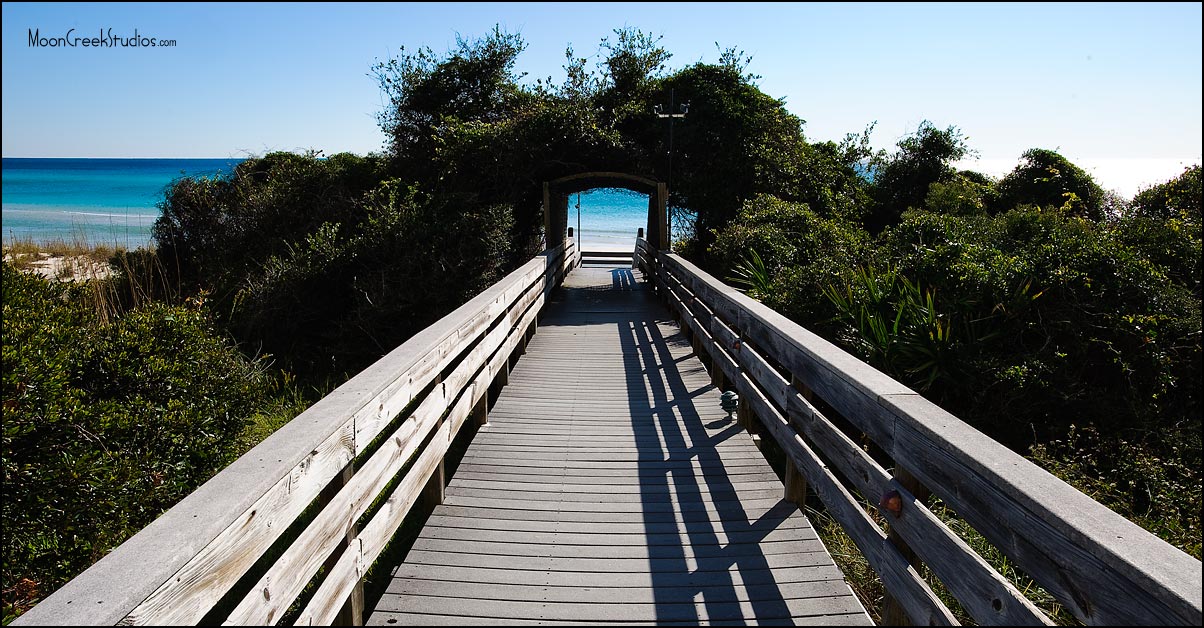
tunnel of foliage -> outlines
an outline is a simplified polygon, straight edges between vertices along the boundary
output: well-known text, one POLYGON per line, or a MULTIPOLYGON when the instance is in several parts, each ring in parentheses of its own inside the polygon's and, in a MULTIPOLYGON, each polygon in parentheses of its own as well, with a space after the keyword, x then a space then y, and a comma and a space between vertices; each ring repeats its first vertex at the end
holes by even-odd
POLYGON ((808 141, 802 120, 760 89, 742 50, 718 50, 718 61, 673 68, 657 37, 623 28, 601 42, 594 66, 568 48, 565 80, 529 79, 514 69, 525 42, 497 29, 478 40, 461 40, 444 55, 419 48, 373 66, 387 104, 379 116, 386 149, 370 156, 275 153, 245 160, 230 175, 179 179, 167 189, 154 230, 157 251, 141 254, 166 280, 138 292, 160 302, 127 304, 117 321, 96 322, 69 290, 41 285, 4 268, 5 603, 21 598, 25 580, 46 593, 219 468, 256 410, 280 377, 326 391, 485 288, 542 249, 542 182, 582 171, 619 171, 671 181, 670 207, 692 217, 674 247, 706 269, 842 346, 1199 558, 1200 552, 1201 185, 1199 165, 1127 201, 1103 190, 1090 175, 1053 150, 1035 148, 1022 154, 1015 170, 999 179, 953 166, 973 152, 958 128, 924 123, 891 152, 870 150, 871 126, 840 141, 808 141), (667 127, 654 108, 688 101, 674 137, 671 173, 667 127))

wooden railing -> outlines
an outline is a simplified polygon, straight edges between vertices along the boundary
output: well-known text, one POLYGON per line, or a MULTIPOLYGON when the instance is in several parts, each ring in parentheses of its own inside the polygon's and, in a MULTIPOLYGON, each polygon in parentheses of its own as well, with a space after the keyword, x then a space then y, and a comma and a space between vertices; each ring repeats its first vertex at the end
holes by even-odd
POLYGON ((883 623, 956 624, 956 618, 919 574, 924 564, 958 601, 966 613, 980 624, 1047 625, 1053 622, 928 509, 924 500, 929 490, 1084 623, 1201 625, 1201 563, 1110 510, 858 359, 667 251, 658 251, 639 237, 632 262, 648 274, 692 338, 695 347, 709 355, 716 385, 735 389, 740 397, 740 420, 748 429, 763 430, 780 446, 787 459, 785 496, 801 504, 809 485, 855 543, 880 578, 888 594, 883 623), (832 421, 838 416, 877 447, 874 457, 832 421), (866 502, 877 506, 890 531, 884 532, 866 510, 866 502))
POLYGON ((418 499, 440 503, 444 486, 443 460, 449 444, 465 421, 486 422, 489 385, 503 384, 515 355, 523 351, 548 295, 580 258, 573 239, 544 252, 345 383, 251 450, 100 561, 15 621, 16 625, 193 624, 205 621, 245 624, 269 624, 277 622, 324 566, 326 574, 300 613, 297 624, 362 623, 362 578, 418 499), (292 542, 282 535, 299 519, 317 510, 292 542), (356 523, 376 503, 375 513, 360 529, 356 523), (257 576, 258 580, 240 599, 236 592, 257 576), (278 553, 265 572, 262 562, 278 553))

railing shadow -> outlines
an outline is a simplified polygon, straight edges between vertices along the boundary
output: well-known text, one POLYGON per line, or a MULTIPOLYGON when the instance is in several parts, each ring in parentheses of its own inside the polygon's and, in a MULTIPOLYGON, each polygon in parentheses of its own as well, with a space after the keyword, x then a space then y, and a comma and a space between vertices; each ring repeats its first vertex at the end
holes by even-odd
POLYGON ((627 268, 617 268, 610 271, 612 279, 612 289, 617 290, 632 290, 636 288, 634 276, 631 270, 627 268))
POLYGON ((723 417, 714 399, 714 408, 698 407, 704 395, 715 390, 711 385, 690 391, 680 370, 692 361, 674 358, 670 344, 686 345, 678 331, 667 338, 656 320, 632 318, 619 324, 624 363, 629 373, 644 373, 646 384, 642 390, 628 388, 628 401, 638 448, 639 479, 658 621, 716 621, 745 619, 742 600, 750 607, 756 620, 779 623, 790 620, 790 613, 759 542, 783 523, 796 508, 784 500, 751 521, 729 476, 717 447, 743 430, 723 417), (682 520, 677 523, 675 515, 658 512, 662 505, 675 501, 682 520), (706 617, 699 617, 695 604, 700 600, 706 610, 706 617), (676 533, 677 542, 666 542, 665 530, 676 533), (745 589, 746 601, 738 594, 737 585, 745 589), (733 572, 740 575, 738 584, 733 578, 733 572), (709 432, 708 425, 721 429, 709 432))

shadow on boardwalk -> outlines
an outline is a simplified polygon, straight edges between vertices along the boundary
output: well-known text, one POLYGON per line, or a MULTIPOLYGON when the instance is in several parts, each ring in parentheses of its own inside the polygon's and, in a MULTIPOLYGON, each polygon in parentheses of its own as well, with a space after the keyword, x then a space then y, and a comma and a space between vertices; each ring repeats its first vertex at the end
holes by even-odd
POLYGON ((719 407, 719 392, 677 328, 637 272, 624 268, 574 270, 545 312, 536 334, 489 413, 489 424, 477 433, 447 489, 445 504, 437 507, 367 623, 374 625, 419 624, 557 624, 619 622, 626 624, 871 624, 804 516, 782 497, 782 484, 749 438, 719 407))

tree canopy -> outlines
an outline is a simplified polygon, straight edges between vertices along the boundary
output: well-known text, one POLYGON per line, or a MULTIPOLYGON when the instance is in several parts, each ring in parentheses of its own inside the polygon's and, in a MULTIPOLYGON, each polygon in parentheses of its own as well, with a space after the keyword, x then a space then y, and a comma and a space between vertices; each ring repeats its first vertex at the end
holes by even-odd
POLYGON ((762 92, 744 71, 748 58, 733 50, 724 51, 718 63, 697 63, 671 72, 667 65, 671 56, 654 36, 626 27, 600 42, 597 66, 566 50, 566 82, 555 86, 550 79, 524 85, 513 71, 514 60, 525 46, 519 37, 496 30, 478 41, 461 41, 442 58, 426 49, 378 64, 375 69, 390 106, 379 118, 388 139, 392 171, 429 190, 470 191, 489 201, 515 204, 516 230, 530 235, 538 231, 542 181, 580 172, 604 170, 629 172, 671 182, 670 204, 697 214, 697 236, 709 242, 711 230, 730 221, 744 201, 760 193, 773 193, 786 199, 804 201, 822 213, 849 211, 857 192, 855 164, 834 146, 808 144, 803 133, 803 121, 786 110, 782 101, 762 92), (669 129, 655 114, 656 105, 668 105, 671 90, 678 103, 689 102, 688 116, 675 124, 673 172, 669 173, 669 129))

